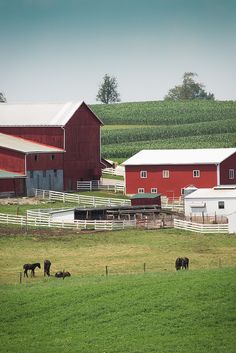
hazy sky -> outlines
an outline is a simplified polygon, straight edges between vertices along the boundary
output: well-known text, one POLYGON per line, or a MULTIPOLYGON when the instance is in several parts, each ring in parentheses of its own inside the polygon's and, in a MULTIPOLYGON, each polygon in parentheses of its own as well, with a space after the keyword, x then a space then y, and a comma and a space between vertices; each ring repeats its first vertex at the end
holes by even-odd
POLYGON ((9 102, 61 102, 71 100, 84 100, 88 103, 95 103, 99 84, 106 73, 117 77, 122 101, 161 100, 170 88, 180 83, 183 73, 190 70, 199 74, 198 80, 206 85, 206 90, 214 93, 218 100, 236 100, 236 0, 66 0, 0 0, 0 91, 4 92, 9 102))

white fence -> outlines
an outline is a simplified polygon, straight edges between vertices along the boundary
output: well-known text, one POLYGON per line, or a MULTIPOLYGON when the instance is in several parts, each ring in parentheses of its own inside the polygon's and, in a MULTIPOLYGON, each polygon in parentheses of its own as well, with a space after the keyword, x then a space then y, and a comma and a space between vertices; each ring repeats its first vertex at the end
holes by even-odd
POLYGON ((40 227, 45 227, 66 229, 75 229, 79 230, 83 229, 93 230, 91 229, 100 230, 118 230, 130 228, 134 228, 136 225, 136 221, 108 221, 92 220, 94 221, 86 220, 76 220, 72 222, 63 220, 59 221, 52 220, 49 215, 39 215, 36 217, 32 215, 28 214, 27 216, 15 216, 10 214, 6 214, 0 213, 0 223, 4 224, 15 225, 19 225, 27 227, 29 226, 40 227))
POLYGON ((176 219, 174 219, 174 228, 186 230, 194 232, 205 233, 229 233, 228 224, 203 224, 195 223, 187 221, 180 220, 176 219))
POLYGON ((116 192, 114 193, 120 192, 124 194, 125 189, 124 184, 120 183, 115 183, 112 185, 106 185, 97 180, 95 181, 77 181, 77 190, 79 191, 83 191, 102 190, 111 191, 116 192))
POLYGON ((116 168, 106 168, 102 170, 102 174, 107 174, 119 176, 124 176, 124 168, 120 168, 118 167, 116 168))
POLYGON ((174 212, 178 212, 183 213, 184 211, 184 203, 182 199, 182 198, 169 199, 165 196, 161 196, 161 205, 163 209, 166 209, 174 211, 174 212))
POLYGON ((121 205, 130 206, 131 204, 130 200, 125 199, 111 198, 106 198, 91 196, 82 195, 78 194, 66 193, 55 191, 48 190, 34 189, 35 195, 35 197, 39 197, 45 199, 57 201, 76 203, 81 205, 85 205, 90 207, 109 206, 116 206, 121 205))

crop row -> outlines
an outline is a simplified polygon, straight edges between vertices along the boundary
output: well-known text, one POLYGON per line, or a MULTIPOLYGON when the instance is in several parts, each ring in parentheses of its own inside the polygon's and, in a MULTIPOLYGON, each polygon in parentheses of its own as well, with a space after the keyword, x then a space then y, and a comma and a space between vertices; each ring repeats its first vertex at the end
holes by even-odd
POLYGON ((149 141, 127 142, 119 144, 103 145, 102 148, 102 154, 104 158, 109 158, 113 159, 117 158, 126 159, 130 157, 134 154, 143 149, 157 149, 196 148, 209 148, 236 147, 236 133, 226 133, 224 134, 207 135, 197 136, 193 136, 173 138, 155 140, 149 141))
POLYGON ((160 139, 173 138, 186 136, 207 135, 215 134, 224 133, 236 132, 236 119, 230 119, 226 120, 223 120, 207 122, 192 124, 187 124, 179 126, 156 126, 137 128, 133 128, 114 130, 107 130, 102 133, 102 145, 113 144, 119 144, 123 142, 137 141, 141 141, 145 140, 148 141, 160 139))
POLYGON ((156 101, 154 102, 147 102, 125 103, 102 105, 92 105, 91 108, 95 113, 103 122, 106 125, 140 125, 144 124, 149 125, 175 125, 199 122, 229 119, 236 118, 236 102, 232 101, 182 101, 178 102, 164 101, 156 101))

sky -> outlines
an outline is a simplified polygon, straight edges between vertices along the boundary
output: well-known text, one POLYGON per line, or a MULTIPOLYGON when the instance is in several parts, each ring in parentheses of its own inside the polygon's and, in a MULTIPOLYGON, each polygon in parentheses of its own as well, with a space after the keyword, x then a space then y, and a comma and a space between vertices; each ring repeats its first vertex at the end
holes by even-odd
POLYGON ((84 101, 89 104, 96 104, 96 96, 104 75, 108 74, 117 78, 119 92, 122 102, 162 100, 170 88, 180 83, 184 72, 194 72, 198 74, 197 80, 205 85, 205 91, 214 93, 217 100, 236 100, 236 0, 66 0, 0 0, 0 92, 4 92, 8 102, 49 102, 84 101))

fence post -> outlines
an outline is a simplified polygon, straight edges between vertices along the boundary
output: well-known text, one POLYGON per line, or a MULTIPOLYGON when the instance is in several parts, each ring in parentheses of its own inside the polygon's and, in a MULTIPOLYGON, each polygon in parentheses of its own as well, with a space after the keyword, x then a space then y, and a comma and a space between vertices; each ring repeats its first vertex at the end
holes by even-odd
POLYGON ((20 272, 20 285, 22 282, 22 272, 20 272))
POLYGON ((146 271, 146 263, 144 263, 144 268, 143 266, 144 270, 144 274, 146 271))
POLYGON ((106 266, 106 276, 108 276, 108 266, 106 266))

